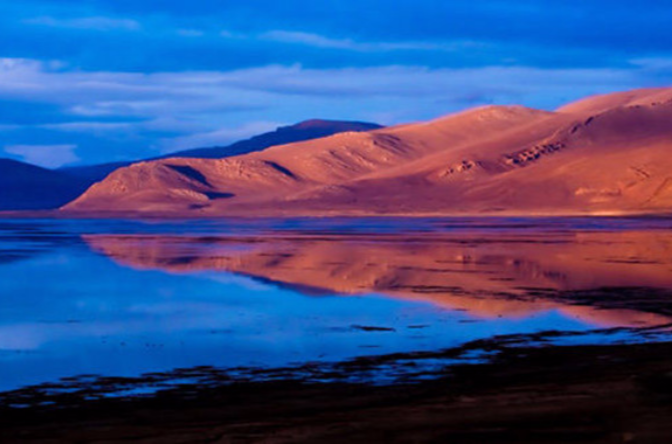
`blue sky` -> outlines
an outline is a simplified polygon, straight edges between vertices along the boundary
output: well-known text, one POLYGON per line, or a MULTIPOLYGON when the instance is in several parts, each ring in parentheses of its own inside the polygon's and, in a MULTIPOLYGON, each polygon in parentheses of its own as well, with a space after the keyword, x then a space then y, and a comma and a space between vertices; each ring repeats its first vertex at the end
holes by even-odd
POLYGON ((553 1, 511 0, 450 1, 446 0, 283 0, 179 0, 0 0, 0 155, 51 166, 140 158, 192 147, 220 145, 309 118, 364 120, 387 124, 427 119, 475 105, 516 103, 548 109, 586 95, 640 87, 670 85, 672 76, 672 7, 668 1, 578 0, 553 1))

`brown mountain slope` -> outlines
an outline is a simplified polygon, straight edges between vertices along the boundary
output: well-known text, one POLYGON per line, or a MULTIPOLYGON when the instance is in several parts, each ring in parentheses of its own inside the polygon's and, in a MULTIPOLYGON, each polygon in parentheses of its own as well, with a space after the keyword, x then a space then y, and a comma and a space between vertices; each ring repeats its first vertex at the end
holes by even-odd
POLYGON ((568 104, 558 109, 557 112, 574 113, 590 113, 594 114, 603 112, 616 107, 628 106, 660 104, 672 100, 672 88, 649 88, 594 96, 568 104))
POLYGON ((375 208, 382 212, 458 212, 477 213, 499 211, 515 213, 573 214, 581 213, 658 212, 672 209, 672 102, 664 105, 616 108, 597 115, 579 119, 574 114, 570 123, 561 115, 525 126, 463 149, 441 152, 394 170, 347 184, 347 188, 337 192, 324 190, 304 196, 314 201, 306 207, 320 206, 333 208, 346 207, 356 198, 359 207, 375 208), (382 196, 377 190, 394 190, 393 194, 382 196))
POLYGON ((549 214, 666 212, 672 207, 672 88, 635 91, 587 99, 553 113, 514 106, 478 108, 425 123, 405 125, 364 133, 346 133, 312 141, 275 147, 256 153, 221 160, 175 159, 139 163, 117 171, 66 207, 64 211, 93 213, 102 212, 190 216, 247 214, 478 214, 498 212, 513 214, 549 214))
MULTIPOLYGON (((144 160, 149 161, 170 158, 199 158, 218 159, 256 152, 272 146, 291 143, 324 137, 343 132, 359 132, 382 128, 382 126, 373 123, 316 119, 310 119, 293 125, 280 127, 275 130, 257 135, 245 140, 238 141, 230 145, 182 150, 171 154, 144 160)), ((99 164, 61 168, 57 170, 82 179, 88 182, 87 186, 102 180, 117 169, 128 166, 141 160, 114 162, 99 164)))

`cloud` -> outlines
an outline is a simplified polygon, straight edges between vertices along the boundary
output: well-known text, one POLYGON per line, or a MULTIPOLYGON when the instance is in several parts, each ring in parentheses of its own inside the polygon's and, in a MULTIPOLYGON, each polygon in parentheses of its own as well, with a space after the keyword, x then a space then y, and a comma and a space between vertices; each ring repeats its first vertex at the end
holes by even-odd
POLYGON ((297 43, 320 48, 353 49, 358 49, 359 47, 357 43, 349 39, 334 39, 314 34, 302 32, 278 31, 271 31, 261 35, 262 40, 263 39, 287 43, 297 43))
POLYGON ((332 69, 311 69, 296 65, 287 66, 277 65, 230 71, 198 71, 151 73, 66 71, 60 65, 20 59, 0 59, 0 98, 57 104, 72 116, 134 118, 153 120, 169 116, 207 119, 232 113, 248 114, 284 108, 291 103, 282 101, 308 99, 312 97, 366 105, 366 99, 380 97, 444 101, 456 99, 458 104, 466 97, 481 98, 485 101, 517 101, 524 104, 547 107, 556 105, 567 97, 576 98, 593 93, 632 88, 661 82, 655 68, 668 69, 664 63, 643 66, 634 64, 626 68, 552 69, 501 66, 456 69, 450 68, 433 69, 419 66, 396 66, 332 69))
POLYGON ((238 33, 227 30, 222 30, 219 35, 227 39, 267 42, 304 46, 325 49, 345 50, 364 53, 398 51, 440 51, 445 52, 486 47, 485 43, 464 40, 460 41, 397 41, 393 42, 381 41, 358 41, 348 38, 335 38, 313 33, 299 31, 273 30, 256 34, 246 34, 238 33))
MULTIPOLYGON (((545 99, 569 95, 576 97, 603 91, 625 89, 640 86, 649 80, 636 69, 546 69, 530 67, 493 67, 454 69, 449 68, 437 69, 414 66, 398 66, 334 69, 307 69, 298 65, 288 66, 272 66, 212 74, 213 84, 284 95, 313 96, 332 98, 364 99, 379 96, 443 100, 459 97, 487 97, 489 101, 508 100, 518 100, 522 103, 527 103, 536 96, 545 99)), ((553 104, 552 99, 547 101, 546 107, 553 104)))
POLYGON ((224 128, 213 131, 193 134, 188 136, 165 140, 162 152, 169 153, 178 150, 199 147, 206 147, 227 145, 237 141, 243 140, 267 132, 272 131, 283 125, 282 123, 272 122, 261 121, 257 122, 252 122, 233 128, 224 128))
POLYGON ((665 76, 663 75, 672 76, 672 57, 653 57, 651 58, 638 58, 631 61, 634 65, 640 68, 645 72, 649 71, 654 73, 659 76, 665 76))
POLYGON ((29 163, 48 168, 57 168, 64 165, 76 162, 81 159, 73 152, 78 147, 69 143, 64 145, 12 145, 4 147, 4 151, 8 154, 14 155, 29 163))
POLYGON ((287 0, 276 4, 270 0, 248 0, 244 2, 135 0, 24 0, 20 2, 3 2, 0 18, 0 41, 11 41, 11 55, 34 58, 64 58, 83 69, 155 72, 181 70, 234 69, 258 65, 300 63, 311 67, 378 66, 399 64, 439 67, 461 67, 500 64, 510 59, 517 65, 554 67, 567 66, 620 66, 627 58, 669 56, 672 46, 672 36, 668 31, 668 8, 659 0, 644 0, 634 15, 631 4, 623 0, 578 1, 574 0, 541 6, 533 0, 429 1, 395 0, 393 8, 381 0, 344 0, 330 3, 287 0), (136 31, 99 33, 94 40, 73 38, 72 29, 136 31))
POLYGON ((176 31, 178 35, 185 37, 201 37, 205 35, 205 32, 200 30, 192 29, 179 29, 176 31))
POLYGON ((250 39, 250 36, 240 33, 227 30, 222 30, 219 32, 219 36, 224 38, 226 39, 239 40, 243 40, 250 39))
POLYGON ((128 19, 122 19, 99 16, 72 18, 57 18, 49 16, 42 16, 24 20, 23 23, 33 25, 43 26, 57 28, 63 28, 87 30, 106 31, 120 30, 129 31, 136 31, 141 29, 140 23, 134 20, 128 19))
POLYGON ((44 63, 33 60, 0 58, 0 98, 35 101, 62 105, 70 114, 84 116, 138 116, 151 118, 176 112, 224 112, 257 109, 258 105, 252 101, 253 94, 235 94, 228 77, 216 72, 184 72, 145 74, 144 73, 67 71, 56 63, 44 63))
POLYGON ((387 124, 426 119, 480 104, 518 104, 547 109, 584 96, 647 86, 661 86, 669 82, 669 64, 664 59, 638 60, 619 68, 594 68, 552 69, 523 66, 493 66, 473 68, 430 68, 423 66, 390 66, 316 69, 296 65, 273 65, 226 71, 186 71, 149 73, 75 70, 60 62, 43 62, 26 59, 0 59, 0 100, 7 109, 0 113, 0 124, 21 125, 3 134, 7 145, 37 145, 76 144, 80 156, 86 161, 150 157, 161 151, 212 145, 223 145, 273 128, 276 122, 290 123, 311 118, 372 120, 387 124), (19 111, 22 119, 9 119, 19 111), (32 112, 43 108, 43 113, 32 112))
POLYGON ((40 128, 66 132, 101 134, 120 131, 121 130, 128 130, 133 128, 134 124, 127 122, 122 122, 118 123, 114 122, 88 122, 74 122, 39 125, 40 128))
POLYGON ((299 44, 319 48, 348 50, 352 51, 369 52, 382 51, 411 50, 450 51, 484 45, 479 43, 465 41, 459 42, 419 42, 413 41, 403 42, 361 42, 350 39, 337 39, 317 34, 297 31, 274 30, 261 34, 258 39, 284 43, 299 44))
POLYGON ((669 6, 658 0, 642 0, 635 14, 629 0, 573 0, 544 4, 534 0, 429 1, 395 0, 393 8, 384 0, 343 0, 336 2, 249 0, 243 2, 154 0, 25 0, 1 3, 0 41, 11 42, 4 54, 17 58, 0 59, 0 126, 4 145, 78 145, 77 154, 86 162, 145 157, 190 143, 222 144, 228 141, 225 129, 243 128, 248 122, 294 122, 314 117, 368 120, 389 124, 426 119, 467 107, 489 103, 517 103, 548 109, 585 95, 670 83, 672 36, 669 32, 669 6))

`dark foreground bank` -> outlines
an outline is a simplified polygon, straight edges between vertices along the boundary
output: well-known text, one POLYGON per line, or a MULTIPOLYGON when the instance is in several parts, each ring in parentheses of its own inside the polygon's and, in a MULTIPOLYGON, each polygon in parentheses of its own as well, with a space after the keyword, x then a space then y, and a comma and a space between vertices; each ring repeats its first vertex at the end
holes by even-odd
POLYGON ((453 366, 444 377, 415 384, 398 384, 380 387, 343 383, 311 383, 297 380, 239 383, 199 389, 192 387, 176 388, 145 398, 118 398, 79 402, 72 400, 64 407, 35 406, 27 409, 3 408, 0 417, 0 442, 165 443, 309 443, 370 443, 375 442, 444 443, 667 443, 672 442, 672 342, 603 346, 523 347, 505 347, 487 364, 453 366))

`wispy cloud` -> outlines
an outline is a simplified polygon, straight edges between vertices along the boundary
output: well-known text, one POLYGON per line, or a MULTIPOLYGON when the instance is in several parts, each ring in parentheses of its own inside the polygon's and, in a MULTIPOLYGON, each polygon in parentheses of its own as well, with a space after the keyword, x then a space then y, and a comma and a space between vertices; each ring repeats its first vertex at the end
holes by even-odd
POLYGON ((77 146, 72 144, 64 144, 60 145, 11 145, 4 148, 5 153, 17 156, 29 163, 49 168, 57 168, 61 166, 76 162, 81 159, 74 152, 77 146))
POLYGON ((85 133, 94 134, 107 134, 111 132, 118 132, 124 130, 132 130, 134 126, 134 123, 97 122, 73 122, 54 124, 39 125, 39 128, 47 129, 65 132, 85 133))
POLYGON ((179 29, 176 31, 178 35, 185 37, 201 37, 205 35, 205 32, 200 30, 194 29, 179 29))
POLYGON ((485 90, 491 100, 515 100, 528 104, 533 97, 548 99, 549 103, 568 95, 576 97, 593 93, 641 86, 658 80, 652 67, 578 69, 548 69, 529 67, 493 67, 454 69, 433 69, 424 67, 402 66, 332 69, 308 69, 298 65, 285 66, 275 65, 240 70, 151 73, 95 72, 69 71, 31 60, 0 59, 0 98, 9 97, 64 105, 70 113, 83 116, 134 116, 150 118, 173 113, 204 113, 249 112, 277 105, 278 96, 309 96, 363 100, 378 96, 441 100, 457 97, 482 97, 485 90))
POLYGON ((264 40, 292 44, 297 44, 319 48, 346 50, 364 52, 387 51, 405 50, 440 51, 453 51, 470 47, 483 46, 483 44, 469 41, 437 42, 408 41, 388 42, 383 42, 358 41, 348 38, 335 38, 317 34, 298 31, 274 30, 262 34, 257 38, 264 40))
POLYGON ((141 24, 135 20, 119 18, 115 18, 100 16, 69 18, 59 18, 48 16, 40 16, 22 21, 26 24, 50 27, 59 28, 81 29, 86 30, 109 31, 115 30, 136 31, 141 29, 141 24))
POLYGON ((367 98, 379 96, 442 100, 458 97, 482 97, 484 90, 491 101, 503 101, 516 100, 527 104, 534 98, 540 99, 565 96, 578 97, 598 92, 631 88, 645 83, 645 77, 636 69, 599 68, 595 69, 548 69, 529 67, 490 67, 454 69, 450 68, 436 69, 414 66, 394 66, 334 69, 306 69, 299 65, 287 66, 272 66, 212 74, 220 85, 287 95, 334 97, 367 98))
POLYGON ((231 30, 222 30, 219 32, 219 36, 224 38, 226 39, 245 40, 250 39, 252 38, 248 35, 242 33, 230 31, 231 30))
MULTIPOLYGON (((667 78, 659 72, 669 72, 668 64, 663 61, 635 62, 622 68, 555 69, 498 66, 456 69, 452 68, 433 69, 419 66, 391 66, 333 69, 311 69, 296 65, 275 65, 227 71, 196 71, 145 73, 68 70, 63 64, 20 59, 0 59, 0 101, 42 104, 59 110, 63 119, 58 121, 26 123, 23 127, 54 131, 60 138, 34 140, 19 135, 4 142, 13 145, 77 142, 80 156, 104 156, 100 144, 105 143, 127 153, 124 157, 140 157, 170 150, 209 145, 221 145, 275 128, 277 122, 290 123, 312 117, 375 120, 384 117, 377 123, 391 124, 429 118, 475 105, 490 103, 516 103, 547 109, 587 95, 661 84, 667 78)), ((11 137, 22 131, 12 126, 11 137)), ((0 112, 0 125, 12 123, 3 121, 0 112)))
POLYGON ((225 39, 240 40, 251 42, 263 42, 275 44, 297 45, 315 48, 341 50, 366 53, 400 51, 428 51, 451 52, 486 47, 487 43, 465 40, 441 41, 361 41, 349 38, 338 38, 312 33, 300 31, 276 30, 253 34, 248 34, 227 30, 223 30, 218 34, 225 39))
POLYGON ((224 128, 213 131, 198 133, 182 137, 164 140, 163 143, 163 151, 167 153, 182 149, 198 147, 206 147, 226 145, 241 140, 247 139, 256 135, 274 130, 284 124, 276 122, 258 121, 260 122, 250 122, 238 127, 230 128, 224 128))

